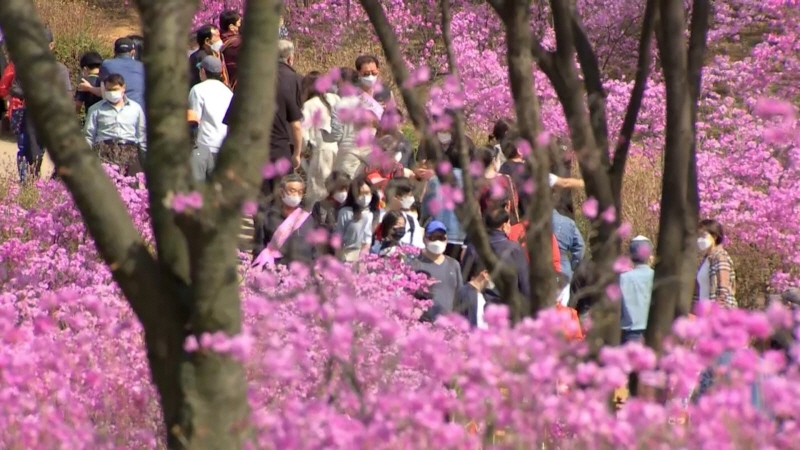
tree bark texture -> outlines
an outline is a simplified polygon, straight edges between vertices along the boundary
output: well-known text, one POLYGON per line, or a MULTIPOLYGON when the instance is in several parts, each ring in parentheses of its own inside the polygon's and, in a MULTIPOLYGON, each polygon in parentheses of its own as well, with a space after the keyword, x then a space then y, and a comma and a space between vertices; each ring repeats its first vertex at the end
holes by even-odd
POLYGON ((105 174, 97 155, 90 150, 76 121, 63 119, 75 113, 70 95, 61 91, 57 68, 33 3, 23 0, 0 1, 0 20, 41 142, 46 147, 83 218, 99 252, 144 329, 147 354, 154 383, 160 395, 168 446, 172 449, 242 449, 249 436, 246 382, 242 365, 227 356, 206 352, 187 354, 182 348, 187 335, 221 331, 233 336, 241 331, 241 307, 238 289, 236 244, 242 205, 257 194, 261 164, 267 160, 269 131, 274 112, 275 89, 263 89, 264 85, 275 87, 278 19, 283 7, 278 0, 249 0, 246 12, 250 26, 246 26, 240 64, 246 67, 239 80, 239 90, 248 94, 234 97, 234 119, 210 183, 193 184, 189 171, 190 143, 185 117, 188 93, 185 44, 195 3, 189 0, 142 0, 138 1, 147 47, 145 58, 147 88, 148 148, 146 172, 158 257, 153 256, 132 221, 112 181, 105 174), (163 203, 171 193, 197 190, 204 195, 204 207, 194 215, 177 214, 163 203))

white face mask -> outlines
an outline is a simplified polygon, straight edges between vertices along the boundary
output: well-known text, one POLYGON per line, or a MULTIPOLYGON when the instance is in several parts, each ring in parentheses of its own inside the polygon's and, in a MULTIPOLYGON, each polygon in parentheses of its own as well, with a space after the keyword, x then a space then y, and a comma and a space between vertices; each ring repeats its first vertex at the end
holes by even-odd
POLYGON ((337 202, 341 204, 342 202, 343 204, 347 197, 347 192, 345 191, 340 191, 333 194, 333 199, 337 202))
POLYGON ((708 250, 711 246, 711 242, 709 238, 705 237, 701 237, 697 239, 697 244, 698 248, 700 251, 704 251, 708 250))
POLYGON ((452 142, 452 137, 451 133, 447 132, 440 132, 436 134, 439 141, 442 145, 446 145, 452 142))
POLYGON ((115 104, 119 103, 123 98, 125 94, 121 91, 105 91, 103 95, 105 99, 106 100, 110 103, 115 104))
POLYGON ((440 255, 444 253, 447 243, 444 241, 430 241, 426 243, 426 250, 432 254, 436 255, 440 255))
POLYGON ((408 197, 403 197, 400 201, 402 209, 406 209, 404 210, 410 209, 413 205, 415 201, 414 197, 412 196, 406 196, 408 197))
POLYGON ((396 152, 395 156, 394 158, 396 162, 400 162, 402 158, 403 155, 402 152, 396 152))
POLYGON ((372 86, 377 80, 377 76, 375 75, 368 75, 366 76, 362 76, 361 79, 362 83, 366 86, 372 86))
POLYGON ((361 195, 357 200, 358 205, 362 207, 366 207, 371 203, 372 199, 372 195, 370 194, 368 195, 361 195))
POLYGON ((220 40, 215 42, 210 45, 211 49, 216 52, 220 52, 223 46, 223 44, 222 40, 220 40))
POLYGON ((284 194, 282 198, 283 203, 287 206, 292 207, 296 207, 300 204, 302 200, 302 196, 293 196, 284 194))

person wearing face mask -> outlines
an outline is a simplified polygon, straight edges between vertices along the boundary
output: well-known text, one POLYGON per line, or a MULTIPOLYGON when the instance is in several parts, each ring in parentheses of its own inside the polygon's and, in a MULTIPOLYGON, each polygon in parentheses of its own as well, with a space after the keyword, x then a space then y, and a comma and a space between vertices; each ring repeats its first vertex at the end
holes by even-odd
POLYGON ((397 211, 389 211, 383 217, 376 231, 377 242, 371 248, 370 253, 384 257, 392 255, 396 253, 401 245, 401 241, 406 233, 406 225, 405 216, 401 213, 397 211))
POLYGON ((220 49, 226 68, 230 88, 235 90, 238 78, 238 58, 242 43, 241 35, 242 17, 237 10, 227 10, 220 13, 219 20, 219 28, 220 34, 223 44, 220 49))
POLYGON ((309 235, 315 231, 316 226, 310 212, 303 209, 301 205, 306 186, 301 176, 296 174, 288 174, 281 180, 279 190, 280 202, 268 205, 264 203, 260 206, 254 222, 255 233, 253 254, 255 258, 252 266, 259 267, 271 264, 287 265, 294 261, 311 262, 316 259, 318 252, 317 246, 309 241, 309 235))
POLYGON ((736 299, 736 276, 733 262, 727 251, 723 248, 724 232, 722 225, 714 219, 707 219, 700 222, 699 235, 697 242, 698 249, 703 257, 696 276, 695 302, 707 300, 718 302, 722 307, 733 308, 738 306, 736 299))
POLYGON ((87 141, 98 153, 103 162, 118 165, 125 174, 132 175, 141 172, 146 152, 146 125, 144 112, 139 104, 129 99, 126 95, 126 83, 121 74, 110 74, 103 83, 103 100, 92 106, 87 113, 84 129, 84 134, 87 141))
POLYGON ((412 268, 417 271, 423 270, 431 274, 431 280, 433 284, 429 287, 434 302, 445 314, 453 312, 457 291, 462 287, 463 283, 461 268, 458 261, 444 254, 447 244, 447 230, 444 224, 438 221, 432 221, 425 227, 424 238, 425 247, 417 258, 412 261, 412 268))
POLYGON ((339 212, 335 231, 341 238, 341 245, 338 257, 344 262, 352 262, 369 253, 373 238, 374 219, 379 211, 378 205, 379 199, 376 191, 367 181, 365 177, 361 176, 356 178, 350 185, 349 192, 344 205, 339 212))
POLYGON ((633 269, 620 275, 619 285, 622 295, 622 313, 621 324, 622 334, 621 343, 634 342, 644 343, 644 335, 647 324, 650 306, 654 275, 654 271, 651 266, 654 258, 652 241, 643 236, 637 236, 631 242, 629 248, 630 257, 634 265, 633 269))
MULTIPOLYGON (((144 67, 143 63, 134 58, 136 51, 136 43, 128 37, 117 39, 114 45, 114 49, 115 57, 104 61, 101 66, 99 74, 101 81, 105 81, 111 74, 118 74, 122 76, 126 83, 125 95, 128 99, 135 102, 145 109, 145 90, 144 67)), ((89 92, 99 97, 103 97, 102 87, 94 87, 87 79, 82 79, 78 91, 89 92)))
POLYGON ((385 211, 396 211, 403 214, 406 225, 406 232, 401 242, 402 245, 407 245, 416 247, 421 249, 425 248, 421 226, 416 216, 412 209, 416 201, 413 191, 414 189, 410 179, 402 177, 389 180, 384 191, 386 202, 385 211))
POLYGON ((355 68, 358 73, 362 90, 371 96, 373 96, 378 85, 379 70, 380 64, 379 60, 374 55, 360 55, 355 62, 355 68))
POLYGON ((473 328, 484 329, 488 328, 484 320, 484 311, 487 305, 486 297, 483 294, 484 290, 493 289, 495 284, 492 281, 489 273, 485 266, 480 260, 476 260, 470 269, 468 277, 469 281, 459 288, 456 294, 456 300, 453 311, 466 317, 473 328))
POLYGON ((206 56, 199 65, 200 75, 202 82, 192 87, 189 96, 189 109, 194 112, 199 121, 197 138, 191 161, 194 176, 199 181, 204 181, 214 168, 219 150, 227 135, 227 126, 222 122, 231 102, 233 95, 232 91, 222 82, 224 66, 221 60, 214 56, 206 56))
POLYGON ((348 193, 352 179, 347 174, 337 171, 333 171, 325 181, 325 185, 328 193, 327 197, 312 204, 311 212, 312 216, 317 226, 326 229, 329 233, 333 233, 335 229, 339 212, 344 205, 348 197, 348 193))
MULTIPOLYGON (((212 25, 205 25, 196 30, 196 43, 198 47, 189 57, 190 81, 190 88, 198 84, 203 81, 200 76, 200 65, 204 58, 208 56, 214 56, 222 61, 221 51, 223 44, 219 29, 212 25)), ((220 81, 227 84, 227 72, 224 67, 224 60, 223 67, 220 73, 222 76, 220 81)))

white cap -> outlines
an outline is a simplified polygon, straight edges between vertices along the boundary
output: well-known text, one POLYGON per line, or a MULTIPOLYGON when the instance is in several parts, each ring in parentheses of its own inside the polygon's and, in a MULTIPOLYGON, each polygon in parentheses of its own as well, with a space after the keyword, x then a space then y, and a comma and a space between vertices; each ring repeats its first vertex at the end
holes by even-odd
POLYGON ((650 241, 650 239, 642 235, 638 235, 632 239, 632 243, 634 241, 650 241))

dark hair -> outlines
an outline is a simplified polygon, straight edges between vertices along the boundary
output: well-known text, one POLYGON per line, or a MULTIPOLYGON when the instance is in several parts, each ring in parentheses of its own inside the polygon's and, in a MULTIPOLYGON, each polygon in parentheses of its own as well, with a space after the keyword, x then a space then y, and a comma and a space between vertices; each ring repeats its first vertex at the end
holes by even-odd
POLYGON ((581 260, 574 272, 570 285, 570 307, 576 309, 580 316, 584 316, 589 310, 593 304, 593 299, 588 295, 582 291, 586 290, 596 284, 598 279, 593 261, 588 257, 581 260))
POLYGON ((508 132, 513 128, 514 123, 511 119, 507 118, 501 118, 495 122, 491 133, 488 139, 499 142, 503 140, 508 132))
POLYGON ((100 67, 103 62, 103 58, 98 52, 94 51, 90 51, 81 55, 79 64, 81 68, 85 68, 96 69, 100 67))
POLYGON ((133 34, 126 37, 133 42, 135 51, 134 55, 134 59, 141 60, 142 54, 144 50, 144 37, 140 35, 133 34))
POLYGON ((500 142, 501 150, 506 158, 509 159, 515 158, 519 153, 518 149, 517 144, 521 138, 520 133, 515 130, 513 130, 506 134, 504 138, 500 142))
POLYGON ((363 66, 370 63, 374 63, 378 69, 380 65, 378 58, 372 55, 360 55, 355 62, 355 70, 360 71, 363 66))
POLYGON ((206 24, 199 28, 196 32, 196 42, 201 48, 205 46, 205 41, 211 39, 213 35, 213 31, 217 29, 217 27, 210 24, 206 24))
POLYGON ((469 258, 469 263, 468 267, 464 267, 468 270, 467 276, 467 280, 471 280, 476 277, 482 272, 488 270, 481 258, 477 256, 473 258, 469 258))
POLYGON ((483 164, 484 169, 489 168, 493 164, 495 156, 495 150, 489 147, 483 146, 477 149, 475 153, 475 159, 483 164))
POLYGON ((301 85, 301 99, 303 103, 315 97, 319 98, 329 112, 332 110, 331 106, 323 94, 317 91, 315 85, 321 74, 319 71, 312 71, 303 77, 301 85))
POLYGON ((385 188, 385 193, 387 198, 404 196, 413 193, 413 186, 411 182, 408 178, 404 177, 398 177, 389 180, 385 188))
POLYGON ((333 170, 325 181, 325 185, 326 189, 329 193, 333 193, 340 190, 344 189, 348 189, 350 185, 352 180, 350 176, 346 173, 341 171, 333 170))
POLYGON ((401 212, 395 211, 387 211, 384 216, 379 226, 380 234, 384 239, 390 236, 390 230, 395 227, 400 220, 401 219, 405 220, 404 216, 401 212))
POLYGON ((229 31, 229 27, 236 24, 241 18, 241 16, 238 11, 234 10, 227 10, 220 13, 219 20, 219 27, 221 32, 225 32, 229 31))
POLYGON ((714 239, 716 245, 721 245, 724 240, 724 231, 722 225, 717 221, 713 219, 705 219, 700 222, 699 227, 700 231, 704 231, 710 234, 714 239))
POLYGON ((116 73, 112 73, 105 78, 104 82, 103 82, 105 86, 125 86, 125 82, 124 77, 120 74, 116 73))
POLYGON ((496 207, 484 213, 484 222, 486 226, 489 230, 496 230, 501 228, 502 226, 510 221, 510 216, 508 212, 505 208, 496 207))
POLYGON ((351 68, 347 67, 341 67, 339 70, 341 80, 354 85, 358 84, 360 80, 360 77, 357 71, 351 68))
POLYGON ((346 198, 344 205, 352 208, 353 212, 353 220, 356 221, 361 220, 362 212, 366 209, 374 213, 378 211, 380 199, 374 186, 371 185, 367 180, 365 175, 358 175, 350 184, 347 200, 346 198), (371 196, 370 204, 363 208, 357 201, 360 194, 361 187, 365 185, 370 188, 371 196))
MULTIPOLYGON (((463 169, 461 162, 460 153, 454 140, 444 151, 444 155, 451 164, 453 168, 463 169)), ((465 136, 468 158, 471 161, 475 159, 477 150, 475 144, 469 137, 465 136)))

